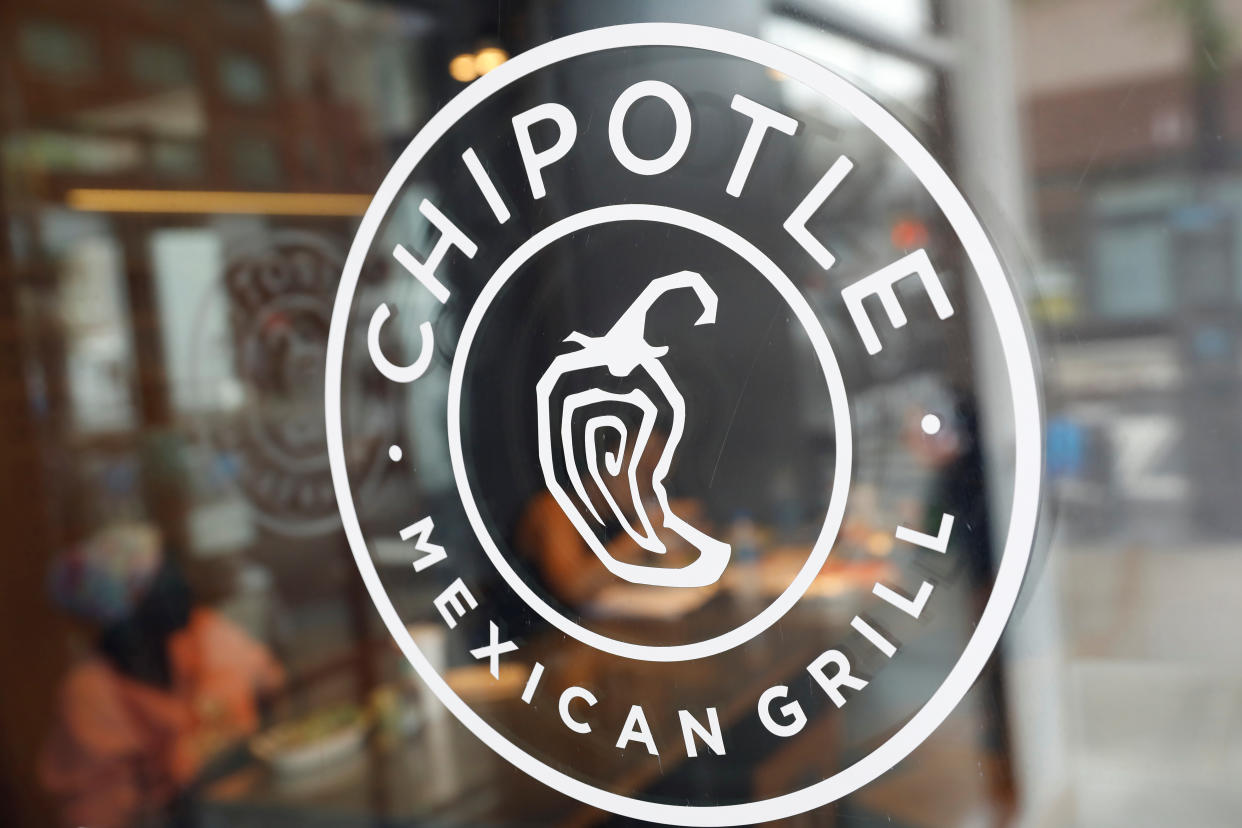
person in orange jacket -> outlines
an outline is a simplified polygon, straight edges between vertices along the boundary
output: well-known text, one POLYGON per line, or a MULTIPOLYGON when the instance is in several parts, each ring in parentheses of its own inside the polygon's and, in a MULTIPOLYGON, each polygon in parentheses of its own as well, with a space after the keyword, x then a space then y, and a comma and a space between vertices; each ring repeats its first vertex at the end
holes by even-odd
POLYGON ((46 790, 53 796, 64 825, 112 828, 159 818, 215 753, 255 732, 259 725, 259 699, 281 689, 284 672, 265 647, 213 610, 193 604, 187 584, 164 555, 158 530, 143 524, 111 526, 55 561, 49 586, 57 605, 99 631, 93 651, 66 676, 58 694, 55 721, 38 760, 38 773, 46 790))

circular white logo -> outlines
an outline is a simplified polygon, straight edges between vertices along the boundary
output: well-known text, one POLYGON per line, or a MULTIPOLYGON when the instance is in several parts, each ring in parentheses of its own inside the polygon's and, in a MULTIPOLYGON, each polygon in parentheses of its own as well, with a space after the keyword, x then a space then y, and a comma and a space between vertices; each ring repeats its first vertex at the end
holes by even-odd
POLYGON ((835 73, 770 43, 709 27, 651 23, 587 31, 531 49, 474 82, 432 118, 400 156, 365 215, 346 261, 329 328, 325 412, 333 484, 352 553, 381 617, 422 680, 457 718, 505 759, 558 791, 623 816, 670 824, 730 825, 786 818, 832 802, 877 778, 917 747, 957 705, 991 656, 1016 599, 1030 551, 1037 511, 1042 440, 1033 358, 1004 270, 975 215, 932 156, 891 114, 835 73), (715 762, 760 766, 839 711, 869 710, 868 687, 900 679, 901 658, 944 627, 955 590, 981 588, 988 596, 969 636, 920 698, 865 735, 846 761, 739 789, 715 762), (987 413, 1010 419, 1014 440, 989 523, 972 510, 984 500, 982 475, 962 471, 979 457, 972 407, 917 392, 960 363, 967 296, 991 317, 972 344, 1003 356, 1004 402, 987 413), (408 439, 380 448, 354 400, 380 387, 401 388, 414 428, 408 439), (365 495, 354 458, 381 450, 405 471, 396 490, 365 495), (444 638, 425 653, 406 626, 429 620, 444 638), (919 472, 896 450, 905 434, 936 471, 919 472), (689 767, 689 796, 654 782, 689 767), (879 215, 895 218, 882 243, 859 217, 879 215), (995 566, 965 560, 994 540, 1001 552, 995 566), (360 520, 361 500, 383 499, 382 517, 360 520), (894 399, 911 422, 893 425, 894 399))

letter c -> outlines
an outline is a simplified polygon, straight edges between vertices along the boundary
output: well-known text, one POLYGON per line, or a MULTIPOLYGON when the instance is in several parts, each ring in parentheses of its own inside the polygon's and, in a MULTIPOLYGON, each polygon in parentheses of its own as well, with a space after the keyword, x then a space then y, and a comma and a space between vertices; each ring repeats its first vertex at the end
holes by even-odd
POLYGON ((596 706, 597 700, 591 692, 579 686, 571 686, 562 693, 559 700, 558 709, 561 719, 568 728, 576 733, 585 734, 591 731, 590 725, 573 719, 569 713, 569 703, 579 698, 586 701, 589 706, 596 706))
POLYGON ((382 303, 375 311, 369 323, 367 341, 369 355, 373 363, 383 376, 396 383, 409 383, 421 377, 430 365, 433 351, 433 334, 430 322, 425 321, 420 325, 421 343, 420 353, 415 362, 407 366, 400 366, 393 363, 382 353, 379 343, 380 330, 391 315, 391 311, 386 303, 382 303))

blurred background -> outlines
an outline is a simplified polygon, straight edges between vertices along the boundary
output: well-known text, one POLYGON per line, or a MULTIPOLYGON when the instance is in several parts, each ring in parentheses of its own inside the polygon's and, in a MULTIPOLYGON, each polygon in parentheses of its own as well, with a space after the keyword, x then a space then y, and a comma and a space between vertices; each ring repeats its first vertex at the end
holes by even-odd
MULTIPOLYGON (((0 332, 0 487, 8 553, 0 570, 0 822, 12 825, 587 825, 619 822, 524 779, 431 709, 374 615, 341 532, 323 444, 322 381, 327 325, 345 251, 382 176, 427 118, 468 83, 530 47, 574 31, 625 21, 672 20, 710 24, 769 39, 834 68, 891 107, 949 169, 991 232, 1021 294, 1041 352, 1047 426, 1045 511, 1031 570, 1001 649, 961 710, 895 770, 835 806, 782 824, 920 826, 1237 826, 1242 801, 1242 600, 1242 333, 1242 0, 827 0, 688 2, 358 0, 12 0, 0 6, 0 332), (211 690, 173 702, 186 681, 211 690)), ((819 598, 844 601, 850 579, 892 564, 876 529, 931 502, 942 446, 922 446, 893 461, 909 496, 897 504, 854 498, 842 542, 852 549, 819 598)), ((782 792, 837 768, 849 749, 827 713, 799 749, 730 769, 751 790, 782 792)), ((781 543, 805 476, 773 479, 765 513, 715 515, 737 546, 781 543)), ((866 201, 857 221, 895 249, 920 246, 943 230, 896 197, 866 201)), ((960 414, 958 445, 1005 445, 1012 435, 988 433, 989 385, 956 403, 941 380, 918 374, 914 388, 960 414)), ((371 450, 353 458, 355 479, 383 483, 385 435, 415 428, 419 403, 378 400, 371 450)), ((901 423, 911 375, 876 376, 859 410, 901 423)), ((680 786, 617 768, 616 785, 675 799, 680 786)), ((974 576, 958 577, 968 626, 974 576)), ((801 425, 808 446, 825 426, 808 416, 801 425)), ((976 379, 987 374, 988 354, 975 353, 976 379)), ((788 101, 808 118, 814 102, 788 101)))

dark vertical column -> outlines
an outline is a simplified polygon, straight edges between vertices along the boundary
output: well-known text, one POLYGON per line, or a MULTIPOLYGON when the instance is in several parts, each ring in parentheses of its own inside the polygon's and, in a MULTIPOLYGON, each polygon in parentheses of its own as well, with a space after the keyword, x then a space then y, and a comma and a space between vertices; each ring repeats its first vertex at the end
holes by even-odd
MULTIPOLYGON (((46 378, 39 380, 31 369, 27 321, 22 315, 21 295, 29 279, 36 274, 28 263, 16 263, 7 232, 0 234, 0 523, 3 533, 3 558, 0 562, 0 664, 6 667, 0 722, 0 823, 11 825, 47 825, 53 823, 50 804, 42 794, 35 770, 38 752, 52 720, 57 685, 67 665, 65 641, 69 633, 67 622, 50 606, 44 586, 48 561, 62 537, 50 520, 50 481, 43 461, 40 420, 49 395, 46 378)), ((0 216, 11 219, 3 195, 0 191, 0 216)))

